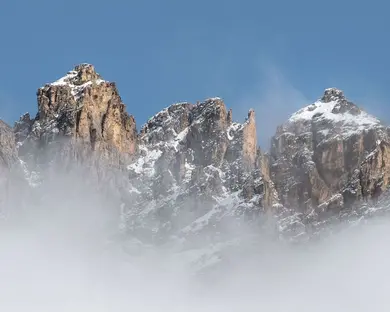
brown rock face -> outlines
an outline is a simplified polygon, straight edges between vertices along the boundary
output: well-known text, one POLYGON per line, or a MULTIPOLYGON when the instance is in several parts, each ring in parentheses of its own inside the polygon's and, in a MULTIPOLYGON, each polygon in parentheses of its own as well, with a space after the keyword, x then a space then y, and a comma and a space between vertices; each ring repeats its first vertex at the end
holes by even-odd
POLYGON ((243 130, 242 141, 243 158, 246 166, 252 167, 253 168, 255 164, 257 153, 257 137, 256 133, 255 114, 254 110, 250 110, 248 114, 247 123, 243 130))
POLYGON ((389 140, 385 127, 375 118, 362 111, 355 105, 347 100, 341 91, 336 89, 327 89, 321 99, 292 115, 288 122, 278 128, 277 134, 272 140, 271 154, 273 159, 271 167, 272 178, 285 206, 295 208, 305 212, 309 212, 319 206, 321 211, 331 209, 341 209, 347 205, 352 204, 355 199, 371 196, 377 193, 378 184, 382 190, 388 184, 387 175, 390 165, 388 161, 387 148, 389 140), (367 158, 373 150, 377 151, 367 158), (379 141, 381 147, 377 146, 379 141))
POLYGON ((8 195, 9 184, 10 178, 10 170, 17 161, 17 151, 15 142, 15 138, 14 134, 12 130, 7 124, 0 120, 0 213, 1 215, 2 206, 6 203, 8 195))
POLYGON ((135 119, 127 114, 125 106, 122 102, 114 83, 105 81, 96 72, 93 66, 88 64, 81 64, 76 67, 64 77, 53 83, 46 85, 38 90, 37 94, 38 100, 38 113, 31 130, 32 136, 42 144, 54 141, 59 135, 73 138, 78 143, 89 146, 91 150, 97 150, 104 153, 114 150, 127 155, 134 155, 137 150, 137 137, 135 119))
POLYGON ((17 153, 14 134, 12 128, 5 123, 0 119, 0 168, 9 168, 16 162, 17 158, 17 153))

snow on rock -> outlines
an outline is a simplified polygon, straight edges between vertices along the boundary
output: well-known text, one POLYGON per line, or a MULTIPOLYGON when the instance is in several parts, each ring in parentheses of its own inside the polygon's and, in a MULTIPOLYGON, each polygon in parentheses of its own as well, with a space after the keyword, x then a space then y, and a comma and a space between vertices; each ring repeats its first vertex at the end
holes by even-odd
POLYGON ((328 128, 320 130, 325 137, 332 133, 332 127, 342 130, 338 134, 345 138, 368 129, 382 126, 379 120, 373 116, 361 110, 354 104, 346 100, 341 90, 331 88, 325 90, 324 96, 319 100, 303 108, 292 115, 287 122, 290 124, 295 124, 300 123, 307 126, 298 127, 300 134, 312 127, 311 123, 328 125, 328 128))
POLYGON ((45 86, 67 86, 71 89, 71 93, 76 101, 77 101, 82 97, 84 89, 89 86, 93 84, 97 84, 98 85, 107 82, 99 77, 101 76, 96 73, 92 76, 91 74, 87 79, 92 79, 86 81, 83 76, 83 71, 94 71, 93 65, 87 64, 81 64, 73 70, 68 72, 67 74, 54 82, 48 84, 45 86))
POLYGON ((148 149, 148 148, 144 146, 140 146, 141 153, 142 156, 138 158, 135 162, 128 166, 128 170, 132 170, 137 174, 144 174, 148 176, 148 177, 152 177, 155 173, 154 167, 155 163, 159 158, 162 154, 162 151, 158 149, 148 149))
POLYGON ((262 168, 255 167, 252 173, 243 166, 247 136, 254 134, 245 130, 249 127, 253 127, 252 117, 242 124, 231 122, 231 110, 229 114, 221 98, 210 98, 195 105, 185 102, 177 103, 165 108, 152 117, 142 126, 139 138, 139 152, 134 162, 128 166, 132 186, 129 191, 132 199, 131 205, 124 212, 128 221, 128 230, 133 231, 149 228, 152 236, 159 240, 176 235, 190 239, 198 233, 218 227, 222 220, 230 218, 234 220, 245 212, 262 203, 266 199, 270 201, 274 194, 269 197, 263 194, 272 190, 272 185, 268 188, 270 181, 262 176, 262 168), (139 192, 133 192, 134 187, 139 192), (245 191, 242 189, 245 182, 245 191))
POLYGON ((226 132, 227 136, 229 140, 233 140, 234 139, 234 135, 243 128, 243 125, 239 123, 233 122, 228 128, 226 132))
POLYGON ((284 206, 301 212, 305 219, 324 218, 352 205, 359 199, 367 197, 376 196, 384 190, 388 181, 389 165, 382 165, 390 152, 387 146, 389 142, 388 132, 384 125, 376 118, 363 111, 352 102, 348 101, 341 90, 333 88, 328 88, 320 99, 296 112, 282 125, 278 129, 272 140, 271 155, 273 161, 271 165, 271 176, 284 206))

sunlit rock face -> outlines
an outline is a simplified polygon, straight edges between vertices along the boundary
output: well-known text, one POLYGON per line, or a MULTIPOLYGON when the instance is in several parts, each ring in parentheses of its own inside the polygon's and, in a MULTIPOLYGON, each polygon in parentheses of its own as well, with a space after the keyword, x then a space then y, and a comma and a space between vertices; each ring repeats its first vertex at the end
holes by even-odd
POLYGON ((75 154, 79 154, 84 158, 90 157, 91 152, 95 151, 107 157, 132 156, 137 152, 137 137, 136 126, 134 118, 126 112, 126 108, 121 99, 117 89, 115 83, 106 81, 96 72, 94 66, 89 64, 82 64, 77 66, 63 77, 38 89, 37 93, 38 111, 35 119, 31 120, 29 115, 23 115, 15 127, 17 138, 24 143, 20 153, 27 152, 34 148, 46 148, 51 147, 59 141, 63 144, 65 140, 70 144, 82 146, 84 151, 73 149, 75 154))

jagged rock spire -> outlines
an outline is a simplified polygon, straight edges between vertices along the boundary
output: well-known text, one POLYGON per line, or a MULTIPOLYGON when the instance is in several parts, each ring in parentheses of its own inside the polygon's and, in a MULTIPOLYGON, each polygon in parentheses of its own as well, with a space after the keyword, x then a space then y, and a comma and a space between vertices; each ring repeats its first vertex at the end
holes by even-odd
POLYGON ((75 66, 74 70, 77 74, 77 78, 80 84, 90 81, 94 81, 98 79, 101 79, 101 77, 97 72, 96 74, 95 67, 92 65, 87 63, 83 63, 75 66))

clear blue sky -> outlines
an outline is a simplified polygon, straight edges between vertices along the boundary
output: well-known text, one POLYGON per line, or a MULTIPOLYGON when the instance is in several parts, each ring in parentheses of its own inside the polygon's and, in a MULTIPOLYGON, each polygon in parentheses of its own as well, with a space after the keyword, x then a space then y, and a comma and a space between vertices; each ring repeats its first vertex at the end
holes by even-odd
POLYGON ((98 72, 107 80, 116 81, 123 100, 131 114, 135 115, 138 128, 152 115, 173 102, 201 100, 208 97, 221 96, 232 110, 236 121, 244 120, 247 110, 252 107, 256 110, 260 144, 265 147, 268 138, 279 124, 297 109, 321 96, 324 88, 337 87, 344 90, 347 96, 370 112, 388 121, 390 116, 390 17, 390 5, 385 1, 351 1, 339 0, 317 1, 205 0, 192 1, 180 0, 94 0, 2 0, 0 12, 0 65, 0 117, 11 123, 26 111, 36 114, 36 89, 45 83, 56 80, 78 63, 85 62, 94 64, 98 72))

